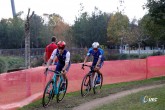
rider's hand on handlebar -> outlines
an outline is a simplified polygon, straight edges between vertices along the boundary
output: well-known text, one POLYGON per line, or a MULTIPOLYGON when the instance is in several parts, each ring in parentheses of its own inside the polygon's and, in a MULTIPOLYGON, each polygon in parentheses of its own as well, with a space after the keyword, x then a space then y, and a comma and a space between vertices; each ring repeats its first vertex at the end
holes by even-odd
POLYGON ((85 66, 84 62, 82 65, 82 69, 84 69, 84 64, 85 66))
POLYGON ((48 67, 47 69, 46 67, 44 74, 47 76, 48 67))
POLYGON ((94 68, 95 71, 99 70, 99 65, 96 65, 94 68))
POLYGON ((45 71, 48 71, 48 68, 46 68, 45 71))
POLYGON ((67 71, 65 70, 60 71, 63 73, 64 73, 67 71))

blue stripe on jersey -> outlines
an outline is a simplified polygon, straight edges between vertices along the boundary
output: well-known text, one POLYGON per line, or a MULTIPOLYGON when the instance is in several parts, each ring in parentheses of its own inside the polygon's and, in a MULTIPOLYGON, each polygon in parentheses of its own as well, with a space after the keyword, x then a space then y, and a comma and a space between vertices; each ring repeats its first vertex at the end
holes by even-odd
POLYGON ((99 47, 97 52, 94 52, 93 48, 90 48, 88 51, 87 56, 88 56, 92 55, 94 59, 93 58, 93 62, 97 62, 99 58, 100 54, 102 56, 101 59, 103 62, 104 58, 103 56, 104 52, 101 48, 100 49, 99 47))

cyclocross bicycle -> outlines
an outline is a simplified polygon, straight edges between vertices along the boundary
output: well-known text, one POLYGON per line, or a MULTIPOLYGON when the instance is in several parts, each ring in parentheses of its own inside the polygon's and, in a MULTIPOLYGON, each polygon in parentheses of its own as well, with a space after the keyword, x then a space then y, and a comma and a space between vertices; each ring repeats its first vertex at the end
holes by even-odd
POLYGON ((100 75, 100 84, 96 84, 97 79, 98 77, 98 73, 94 71, 94 67, 92 66, 87 65, 83 65, 82 68, 83 70, 84 68, 84 66, 90 67, 90 71, 84 76, 81 86, 81 93, 82 97, 85 97, 91 90, 92 88, 95 95, 98 90, 99 92, 102 86, 103 81, 103 77, 104 76, 100 75))
POLYGON ((53 72, 54 72, 54 76, 53 77, 47 84, 44 91, 43 96, 42 102, 43 106, 44 107, 45 107, 49 104, 50 100, 54 100, 53 99, 56 94, 56 98, 57 102, 58 103, 63 100, 64 97, 66 93, 68 84, 68 80, 65 80, 65 87, 62 87, 63 80, 64 80, 61 72, 56 72, 52 70, 48 69, 46 72, 46 75, 48 71, 53 72))

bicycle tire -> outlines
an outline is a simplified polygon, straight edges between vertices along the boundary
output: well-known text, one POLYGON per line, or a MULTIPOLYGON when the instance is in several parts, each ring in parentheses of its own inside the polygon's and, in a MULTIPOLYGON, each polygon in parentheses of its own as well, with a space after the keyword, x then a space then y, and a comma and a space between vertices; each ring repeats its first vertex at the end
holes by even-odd
POLYGON ((84 76, 81 86, 81 96, 84 97, 88 94, 91 89, 90 80, 90 76, 88 74, 84 76))
POLYGON ((54 91, 53 87, 54 81, 52 80, 50 80, 47 84, 44 91, 43 95, 42 102, 43 107, 46 107, 49 103, 52 98, 53 100, 54 95, 54 91))
MULTIPOLYGON (((103 81, 103 77, 101 73, 100 78, 100 84, 96 84, 96 82, 98 75, 95 79, 93 90, 94 94, 96 94, 98 90, 99 91, 100 91, 102 86, 103 81)), ((98 74, 98 73, 97 72, 97 74, 98 74)))
POLYGON ((68 80, 66 79, 65 81, 66 85, 65 83, 65 88, 66 89, 62 90, 62 82, 60 82, 60 87, 59 85, 58 93, 56 97, 57 103, 58 103, 63 100, 64 97, 66 93, 68 85, 68 80))

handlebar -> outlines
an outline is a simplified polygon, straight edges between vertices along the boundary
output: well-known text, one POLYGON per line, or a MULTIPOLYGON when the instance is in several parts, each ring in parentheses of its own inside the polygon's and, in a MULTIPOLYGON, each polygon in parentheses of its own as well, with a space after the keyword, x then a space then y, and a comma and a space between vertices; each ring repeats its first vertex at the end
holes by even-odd
POLYGON ((47 67, 44 73, 47 77, 47 71, 49 71, 59 75, 62 75, 62 72, 55 71, 48 68, 47 67))
POLYGON ((82 67, 82 69, 84 69, 84 65, 85 66, 92 68, 92 66, 90 65, 83 64, 82 67))

